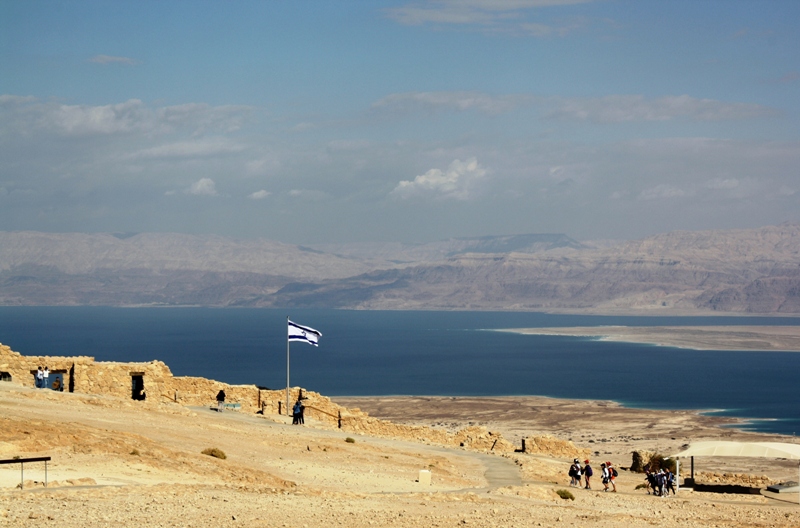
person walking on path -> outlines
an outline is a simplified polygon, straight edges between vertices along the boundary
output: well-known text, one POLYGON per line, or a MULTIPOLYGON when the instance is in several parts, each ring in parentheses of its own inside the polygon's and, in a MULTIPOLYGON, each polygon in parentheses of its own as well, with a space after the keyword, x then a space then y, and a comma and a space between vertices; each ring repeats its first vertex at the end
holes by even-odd
POLYGON ((570 476, 570 486, 575 487, 579 487, 581 482, 581 467, 578 459, 576 458, 573 462, 570 468, 568 475, 570 476))
POLYGON ((602 473, 601 472, 602 478, 602 482, 604 486, 604 492, 607 492, 609 488, 609 478, 610 474, 609 470, 606 465, 606 463, 601 463, 602 473))
POLYGON ((43 371, 41 366, 39 366, 36 375, 36 388, 42 388, 43 384, 43 371))
POLYGON ((670 489, 673 495, 676 495, 676 491, 674 486, 675 480, 675 476, 668 467, 665 474, 665 485, 666 483, 665 495, 669 495, 670 489))
POLYGON ((608 470, 609 474, 609 482, 613 488, 611 492, 617 492, 615 480, 617 476, 617 472, 615 468, 613 468, 611 462, 606 462, 606 466, 608 470))
POLYGON ((216 397, 217 403, 217 411, 219 412, 223 412, 224 408, 226 395, 225 394, 224 389, 221 389, 218 393, 216 397))
POLYGON ((588 459, 584 461, 583 473, 585 478, 585 489, 591 490, 590 479, 593 475, 593 471, 590 464, 590 462, 588 459))

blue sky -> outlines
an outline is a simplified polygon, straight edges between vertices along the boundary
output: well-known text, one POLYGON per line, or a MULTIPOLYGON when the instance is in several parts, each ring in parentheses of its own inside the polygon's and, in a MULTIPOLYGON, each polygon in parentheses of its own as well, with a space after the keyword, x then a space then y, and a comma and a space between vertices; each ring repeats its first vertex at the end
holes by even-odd
POLYGON ((556 232, 580 239, 635 238, 672 230, 748 228, 800 219, 800 1, 471 0, 310 2, 0 1, 0 230, 211 233, 242 238, 259 237, 297 243, 369 241, 423 242, 451 237, 556 232))

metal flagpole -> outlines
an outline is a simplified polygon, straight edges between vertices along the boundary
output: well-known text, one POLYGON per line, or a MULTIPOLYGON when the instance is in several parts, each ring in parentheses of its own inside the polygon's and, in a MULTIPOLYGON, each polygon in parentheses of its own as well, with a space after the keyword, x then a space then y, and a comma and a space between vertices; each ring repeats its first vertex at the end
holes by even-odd
POLYGON ((289 366, 290 364, 290 348, 289 350, 290 343, 288 333, 289 316, 287 316, 287 322, 286 326, 287 330, 287 372, 286 376, 287 381, 286 392, 286 412, 287 416, 289 413, 289 406, 290 376, 289 366))

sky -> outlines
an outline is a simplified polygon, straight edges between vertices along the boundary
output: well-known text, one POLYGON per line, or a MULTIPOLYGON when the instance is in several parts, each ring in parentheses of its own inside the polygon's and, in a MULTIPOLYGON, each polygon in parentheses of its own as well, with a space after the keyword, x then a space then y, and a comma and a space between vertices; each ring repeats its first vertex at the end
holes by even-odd
POLYGON ((299 244, 397 241, 419 243, 457 237, 560 232, 579 240, 632 239, 675 230, 738 229, 800 221, 800 2, 793 0, 536 0, 258 1, 154 0, 78 1, 0 0, 0 231, 91 232, 171 232, 268 239, 299 244))

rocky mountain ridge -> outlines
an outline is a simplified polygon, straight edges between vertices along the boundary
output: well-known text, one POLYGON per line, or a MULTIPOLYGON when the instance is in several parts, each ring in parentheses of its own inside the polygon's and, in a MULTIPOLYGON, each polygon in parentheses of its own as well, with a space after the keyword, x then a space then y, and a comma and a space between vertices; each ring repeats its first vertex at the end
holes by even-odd
POLYGON ((278 307, 298 306, 361 309, 505 310, 610 313, 729 313, 800 314, 800 224, 785 224, 748 230, 689 231, 671 232, 613 246, 579 243, 563 235, 521 235, 450 240, 424 245, 352 245, 305 248, 268 241, 237 241, 225 238, 153 233, 130 236, 30 233, 0 233, 0 304, 183 305, 278 307), (515 251, 497 252, 508 247, 515 251))

